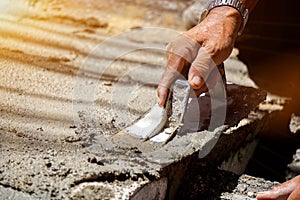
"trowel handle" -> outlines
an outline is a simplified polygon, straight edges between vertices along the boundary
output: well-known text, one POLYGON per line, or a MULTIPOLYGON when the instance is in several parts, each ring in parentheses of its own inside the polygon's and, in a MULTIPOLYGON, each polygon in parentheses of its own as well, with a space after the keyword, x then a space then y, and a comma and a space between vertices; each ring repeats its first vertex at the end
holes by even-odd
MULTIPOLYGON (((219 69, 220 74, 222 77, 224 84, 226 84, 226 78, 224 66, 224 65, 223 61, 221 64, 217 65, 218 71, 219 69)), ((187 80, 188 76, 189 68, 184 68, 181 73, 183 77, 185 77, 187 80)))
POLYGON ((226 76, 224 66, 224 62, 220 63, 222 64, 217 65, 219 71, 222 77, 222 79, 225 86, 226 84, 226 76))

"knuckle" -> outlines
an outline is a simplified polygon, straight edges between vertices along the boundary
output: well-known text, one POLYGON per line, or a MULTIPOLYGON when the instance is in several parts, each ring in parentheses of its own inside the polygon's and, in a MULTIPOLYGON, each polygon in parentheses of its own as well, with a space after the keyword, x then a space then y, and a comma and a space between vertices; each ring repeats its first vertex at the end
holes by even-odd
POLYGON ((219 48, 219 44, 214 42, 209 42, 205 43, 205 47, 204 45, 203 47, 208 55, 212 56, 217 54, 220 50, 219 48))

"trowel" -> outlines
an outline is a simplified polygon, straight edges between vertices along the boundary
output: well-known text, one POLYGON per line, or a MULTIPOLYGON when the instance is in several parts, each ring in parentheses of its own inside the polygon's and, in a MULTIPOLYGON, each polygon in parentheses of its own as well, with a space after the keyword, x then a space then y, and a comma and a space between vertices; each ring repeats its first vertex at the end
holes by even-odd
MULTIPOLYGON (((190 97, 191 88, 187 80, 181 79, 177 79, 171 87, 169 91, 168 97, 165 106, 161 107, 157 104, 154 105, 146 115, 138 120, 130 126, 121 131, 114 136, 117 137, 125 134, 144 141, 150 140, 151 142, 162 143, 167 143, 180 132, 183 125, 184 116, 185 114, 190 97)), ((218 73, 221 73, 224 84, 226 81, 224 67, 223 63, 219 65, 218 64, 217 69, 218 73)))
POLYGON ((138 138, 144 141, 150 140, 154 142, 165 143, 171 140, 180 130, 183 125, 183 118, 185 113, 189 98, 190 94, 190 86, 187 80, 177 79, 173 85, 170 89, 166 103, 164 107, 162 107, 157 104, 155 104, 145 116, 138 120, 130 126, 119 132, 116 136, 119 136, 125 134, 138 138))

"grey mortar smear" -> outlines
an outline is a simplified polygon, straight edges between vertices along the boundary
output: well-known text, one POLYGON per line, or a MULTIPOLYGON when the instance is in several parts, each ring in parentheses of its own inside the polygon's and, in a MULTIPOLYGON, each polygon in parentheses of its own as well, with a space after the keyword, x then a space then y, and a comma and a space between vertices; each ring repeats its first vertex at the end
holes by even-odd
POLYGON ((176 134, 180 133, 181 129, 183 125, 183 119, 187 106, 190 94, 190 86, 187 80, 184 80, 178 79, 174 84, 171 97, 170 96, 172 104, 168 114, 168 116, 169 116, 164 130, 155 137, 154 137, 150 140, 153 142, 162 142, 166 143, 173 139, 176 134))
POLYGON ((190 87, 188 81, 179 79, 175 81, 175 82, 169 93, 165 107, 161 107, 156 103, 151 110, 147 114, 132 125, 126 128, 118 134, 127 134, 144 140, 144 141, 154 137, 152 141, 155 142, 167 142, 173 138, 180 130, 183 124, 183 116, 186 109, 187 104, 189 97, 190 91, 190 87), (158 138, 164 138, 156 140, 155 135, 158 135, 158 138))

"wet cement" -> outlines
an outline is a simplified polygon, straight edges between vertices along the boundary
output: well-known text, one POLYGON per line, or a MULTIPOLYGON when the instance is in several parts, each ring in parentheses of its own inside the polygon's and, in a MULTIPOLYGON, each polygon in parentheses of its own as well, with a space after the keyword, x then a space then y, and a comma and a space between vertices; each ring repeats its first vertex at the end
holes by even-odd
MULTIPOLYGON (((213 163, 216 167, 226 159, 231 151, 235 151, 250 137, 255 134, 267 115, 268 111, 253 112, 266 95, 263 91, 234 85, 230 86, 228 97, 229 110, 225 125, 212 131, 195 132, 175 138, 165 146, 156 145, 133 138, 111 139, 112 136, 140 117, 156 103, 155 90, 165 63, 165 56, 163 51, 140 50, 117 58, 114 56, 145 44, 158 49, 163 48, 176 34, 167 34, 163 31, 151 32, 144 30, 146 25, 181 28, 180 12, 186 5, 179 1, 160 1, 159 5, 146 1, 135 3, 120 0, 111 2, 101 1, 79 1, 75 4, 70 1, 43 1, 39 3, 32 1, 20 2, 17 7, 26 9, 9 11, 1 14, 0 23, 6 29, 1 29, 0 70, 1 89, 0 149, 0 192, 25 199, 31 198, 44 199, 100 199, 104 198, 127 199, 132 196, 139 200, 145 191, 153 191, 153 198, 175 198, 178 191, 183 191, 182 195, 194 194, 184 186, 186 182, 183 177, 192 177, 193 170, 187 170, 198 162, 199 151, 203 157, 210 153, 208 159, 202 163, 213 163), (107 42, 100 49, 92 50, 107 37, 125 30, 135 31, 107 42), (85 88, 77 91, 80 98, 74 98, 74 90, 79 79, 85 88), (113 62, 111 66, 99 71, 102 63, 113 62), (95 87, 95 96, 87 94, 89 87, 95 87), (126 99, 126 94, 133 88, 138 88, 126 99), (215 144, 214 152, 209 152, 215 144), (241 97, 240 92, 246 94, 241 97)), ((202 112, 201 131, 208 126, 209 109, 202 112)), ((210 102, 209 97, 203 97, 200 102, 201 107, 209 108, 210 102)), ((201 191, 205 191, 200 186, 197 195, 201 197, 201 191)), ((232 62, 239 66, 235 57, 232 62)))
POLYGON ((133 46, 138 47, 146 41, 152 45, 164 48, 171 36, 157 33, 149 35, 138 32, 143 26, 180 27, 180 14, 174 12, 186 6, 179 2, 159 2, 161 10, 153 9, 154 4, 144 1, 137 4, 130 1, 96 1, 92 2, 80 1, 73 2, 69 1, 18 1, 13 4, 9 4, 1 15, 1 39, 0 60, 1 98, 1 117, 0 121, 1 141, 0 181, 2 193, 28 198, 28 196, 39 199, 92 198, 112 197, 117 194, 119 198, 132 196, 132 192, 158 177, 159 166, 145 160, 139 156, 139 151, 135 149, 125 150, 116 148, 104 135, 113 135, 147 111, 156 102, 155 91, 156 85, 145 86, 140 88, 131 98, 129 104, 129 114, 125 122, 119 113, 124 113, 122 102, 113 102, 114 89, 118 88, 127 90, 138 84, 143 83, 148 74, 144 74, 145 67, 150 73, 150 78, 157 80, 163 69, 164 53, 146 52, 141 51, 123 58, 116 59, 110 56, 110 52, 123 52, 133 46), (88 113, 74 111, 73 101, 74 87, 77 77, 81 78, 88 84, 97 84, 95 102, 97 108, 94 123, 84 117, 88 113), (136 28, 136 33, 114 40, 101 50, 106 52, 103 57, 89 56, 96 68, 78 74, 87 57, 95 47, 109 36, 136 28), (97 73, 97 64, 107 60, 115 62, 113 66, 102 74, 97 73), (92 140, 94 136, 99 142, 99 147, 95 147, 96 152, 87 148, 87 141, 92 140), (121 74, 131 69, 140 67, 142 65, 146 66, 119 81, 121 74), (74 114, 85 122, 78 125, 74 122, 74 114), (104 186, 98 183, 113 184, 118 191, 112 190, 112 186, 104 186), (85 132, 89 132, 89 140, 85 140, 85 132), (97 190, 101 193, 90 192, 97 190), (157 64, 161 67, 152 67, 157 64), (164 15, 160 16, 163 9, 164 15), (88 184, 93 182, 97 184, 88 184))

